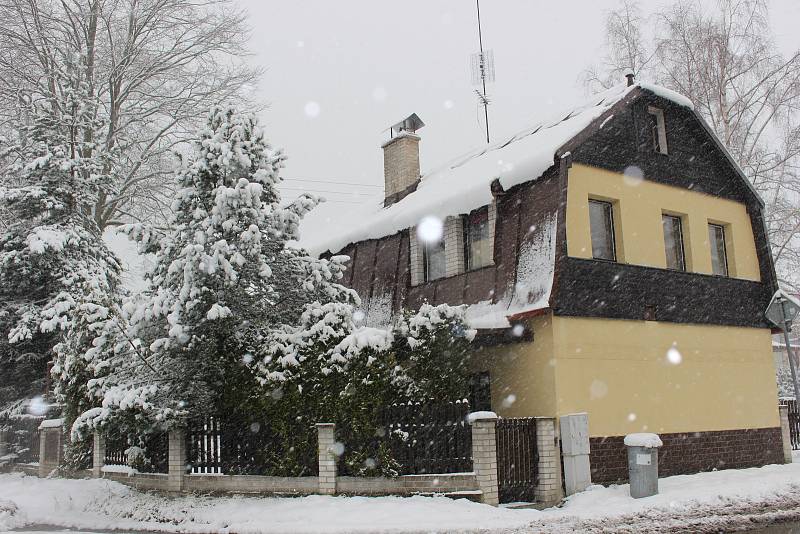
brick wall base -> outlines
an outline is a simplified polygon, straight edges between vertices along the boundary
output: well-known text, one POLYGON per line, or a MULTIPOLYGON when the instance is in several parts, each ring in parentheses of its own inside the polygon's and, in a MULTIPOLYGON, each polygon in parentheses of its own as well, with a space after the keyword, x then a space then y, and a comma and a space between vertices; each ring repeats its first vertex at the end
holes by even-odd
MULTIPOLYGON (((682 433, 659 434, 664 444, 659 450, 659 476, 663 477, 681 474, 689 474, 716 469, 730 469, 752 467, 783 463, 783 453, 781 427, 769 428, 682 433)), ((627 464, 627 453, 623 441, 625 436, 590 437, 590 457, 592 482, 598 484, 624 483, 628 481, 627 464)))

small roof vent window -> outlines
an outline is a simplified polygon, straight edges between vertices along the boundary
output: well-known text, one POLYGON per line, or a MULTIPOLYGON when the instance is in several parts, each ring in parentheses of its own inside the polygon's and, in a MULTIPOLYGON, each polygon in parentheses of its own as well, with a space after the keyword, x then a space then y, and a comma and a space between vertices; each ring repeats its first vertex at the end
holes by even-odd
POLYGON ((652 137, 652 145, 655 152, 666 155, 668 153, 666 132, 664 114, 662 109, 650 106, 648 108, 648 115, 651 122, 650 129, 652 137))

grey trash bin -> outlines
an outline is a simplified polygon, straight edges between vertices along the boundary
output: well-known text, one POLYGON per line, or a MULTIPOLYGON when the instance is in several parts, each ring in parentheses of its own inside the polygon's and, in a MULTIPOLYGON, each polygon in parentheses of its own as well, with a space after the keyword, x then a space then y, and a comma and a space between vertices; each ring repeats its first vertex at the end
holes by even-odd
POLYGON ((646 497, 658 494, 658 447, 663 446, 660 438, 655 434, 631 434, 625 437, 625 442, 628 452, 628 463, 631 497, 636 498, 646 497))

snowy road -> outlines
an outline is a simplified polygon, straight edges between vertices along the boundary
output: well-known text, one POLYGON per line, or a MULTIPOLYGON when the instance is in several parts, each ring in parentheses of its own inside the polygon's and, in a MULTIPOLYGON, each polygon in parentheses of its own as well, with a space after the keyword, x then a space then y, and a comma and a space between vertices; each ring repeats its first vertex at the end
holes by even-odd
POLYGON ((312 533, 316 534, 450 532, 510 533, 541 532, 558 534, 570 532, 669 533, 685 532, 708 533, 762 530, 766 534, 785 534, 787 530, 766 528, 778 523, 795 523, 794 530, 800 532, 800 463, 752 469, 722 471, 660 479, 660 495, 641 499, 630 499, 627 486, 596 487, 571 497, 560 507, 546 510, 496 508, 461 500, 421 497, 383 497, 379 498, 314 496, 287 498, 244 496, 165 496, 138 492, 120 484, 105 480, 38 479, 17 474, 0 476, 0 532, 32 525, 57 525, 89 532, 120 531, 214 533, 312 533))
MULTIPOLYGON (((720 532, 719 527, 715 527, 711 530, 696 529, 697 527, 686 524, 682 525, 679 530, 661 530, 659 525, 651 521, 645 524, 638 522, 616 527, 609 525, 602 527, 595 525, 583 532, 601 531, 607 534, 617 532, 712 532, 716 533, 720 532)), ((28 527, 10 531, 7 533, 46 534, 159 534, 155 531, 88 530, 68 529, 55 526, 39 525, 33 525, 28 527)), ((750 525, 744 530, 729 527, 723 532, 746 532, 750 534, 800 534, 800 522, 770 524, 765 527, 750 525)), ((515 532, 555 532, 550 528, 554 525, 544 526, 531 525, 515 532)), ((579 527, 574 524, 569 532, 577 532, 579 527)), ((496 532, 507 532, 514 534, 514 531, 501 531, 496 532)))

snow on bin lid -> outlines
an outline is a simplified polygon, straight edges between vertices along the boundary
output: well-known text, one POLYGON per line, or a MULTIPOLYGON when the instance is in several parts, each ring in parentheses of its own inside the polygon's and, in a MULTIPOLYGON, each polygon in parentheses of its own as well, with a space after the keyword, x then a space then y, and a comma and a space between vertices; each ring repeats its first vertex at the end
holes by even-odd
POLYGON ((663 446, 663 443, 657 434, 649 433, 633 433, 625 436, 624 443, 627 446, 635 446, 649 448, 657 448, 663 446))

